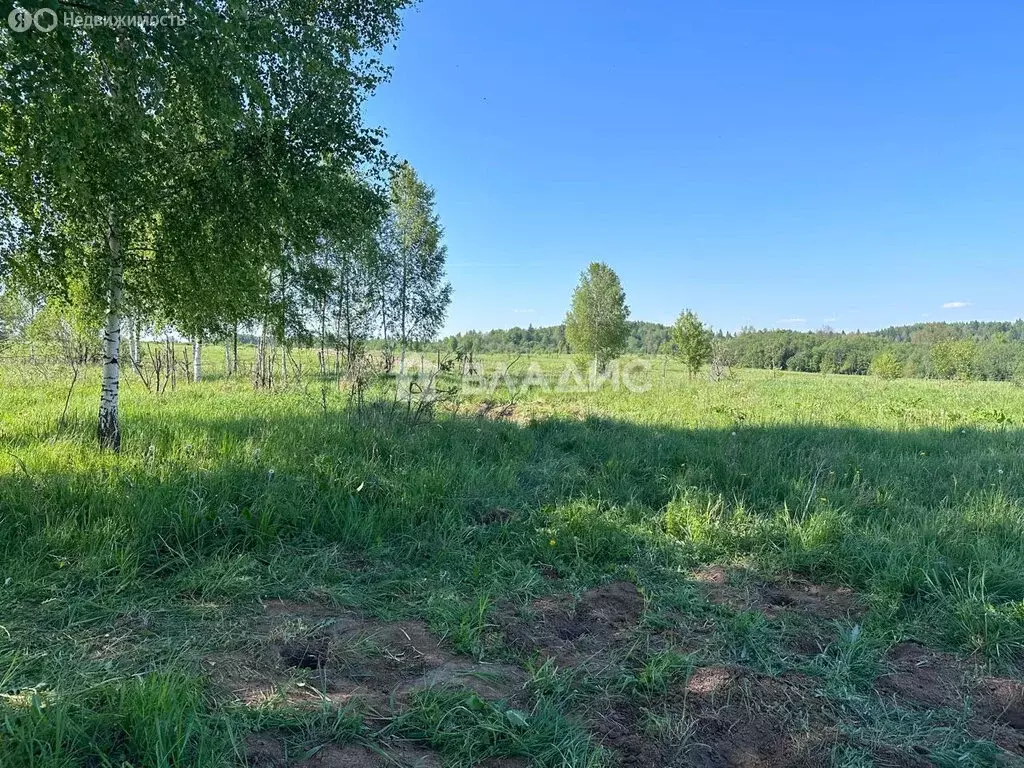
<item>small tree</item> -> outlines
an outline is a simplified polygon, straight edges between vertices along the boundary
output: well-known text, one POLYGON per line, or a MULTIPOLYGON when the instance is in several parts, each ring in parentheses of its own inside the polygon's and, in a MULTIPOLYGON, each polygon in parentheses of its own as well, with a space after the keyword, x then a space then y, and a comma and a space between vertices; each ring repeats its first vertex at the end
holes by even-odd
POLYGON ((893 380, 903 377, 903 365, 893 352, 888 350, 882 352, 873 359, 868 372, 885 380, 893 380))
POLYGON ((625 295, 617 274, 604 263, 594 262, 581 275, 580 281, 573 294, 571 306, 565 321, 566 340, 574 350, 594 357, 600 370, 604 371, 609 361, 619 356, 625 347, 629 331, 627 323, 629 309, 625 302, 625 295))
POLYGON ((699 371, 701 367, 711 360, 713 351, 712 340, 713 336, 712 331, 703 324, 695 313, 690 310, 684 310, 679 316, 672 330, 672 339, 675 346, 677 355, 687 367, 691 378, 699 371))
POLYGON ((380 252, 388 261, 390 269, 388 290, 392 304, 391 316, 400 349, 400 371, 404 373, 407 348, 412 343, 432 340, 442 325, 451 299, 451 284, 445 280, 446 247, 443 242, 443 229, 435 210, 435 191, 420 179, 411 165, 403 162, 393 173, 391 181, 391 210, 381 230, 380 252))
POLYGON ((729 377, 731 367, 735 366, 735 356, 733 351, 722 337, 713 339, 709 373, 709 379, 712 381, 720 381, 729 377))
POLYGON ((945 340, 935 343, 931 350, 932 363, 936 373, 941 378, 954 378, 964 381, 971 379, 976 365, 977 349, 973 339, 953 340, 945 340))

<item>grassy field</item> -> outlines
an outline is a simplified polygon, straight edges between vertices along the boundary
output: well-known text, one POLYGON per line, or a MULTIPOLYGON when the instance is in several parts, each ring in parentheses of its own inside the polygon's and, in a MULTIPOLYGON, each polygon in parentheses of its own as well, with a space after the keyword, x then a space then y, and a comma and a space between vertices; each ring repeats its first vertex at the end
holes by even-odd
MULTIPOLYGON (((94 444, 98 372, 86 371, 62 419, 69 376, 55 369, 0 368, 0 766, 581 766, 1012 765, 1024 762, 1021 654, 1024 647, 1024 389, 1005 384, 938 382, 738 371, 722 382, 688 378, 674 362, 640 362, 631 389, 557 392, 568 357, 522 359, 510 371, 534 385, 517 395, 480 386, 416 420, 373 397, 356 409, 346 388, 314 380, 312 355, 285 388, 255 392, 244 376, 217 376, 155 395, 126 375, 121 455, 101 453, 94 444)), ((482 359, 486 380, 512 361, 482 359)))

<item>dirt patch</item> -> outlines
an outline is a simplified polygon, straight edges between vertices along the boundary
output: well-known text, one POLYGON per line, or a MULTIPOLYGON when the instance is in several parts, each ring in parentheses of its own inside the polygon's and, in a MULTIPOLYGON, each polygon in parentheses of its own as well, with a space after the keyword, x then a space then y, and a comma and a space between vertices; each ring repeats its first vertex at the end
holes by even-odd
POLYGON ((295 670, 281 668, 275 655, 262 648, 245 648, 230 652, 213 654, 203 658, 202 668, 212 684, 213 689, 223 695, 248 706, 259 706, 279 700, 295 705, 314 704, 324 699, 315 686, 310 686, 296 675, 295 670))
POLYGON ((277 768, 285 765, 285 751, 282 745, 275 738, 261 734, 251 734, 243 741, 243 751, 246 766, 253 768, 277 768))
POLYGON ((876 689, 882 694, 900 700, 908 701, 930 708, 947 708, 958 707, 969 673, 962 661, 952 654, 933 651, 914 643, 904 643, 893 648, 887 659, 892 670, 876 679, 876 689))
POLYGON ((397 686, 396 692, 401 698, 418 689, 438 687, 456 688, 473 691, 485 699, 496 700, 514 697, 525 685, 527 675, 523 669, 509 665, 484 663, 464 658, 455 658, 431 669, 420 676, 397 686))
POLYGON ((982 679, 975 688, 974 694, 985 715, 1016 730, 1024 732, 1024 682, 1003 678, 988 677, 982 679))
POLYGON ((839 736, 829 718, 820 713, 814 680, 795 673, 773 678, 735 667, 713 666, 695 669, 689 680, 652 703, 646 713, 633 701, 619 700, 598 708, 590 723, 591 731, 604 746, 615 753, 621 765, 644 766, 698 766, 702 768, 772 768, 827 765, 829 755, 839 736))
POLYGON ((548 581, 556 581, 560 579, 560 574, 556 568, 547 564, 541 564, 536 566, 542 577, 548 581))
POLYGON ((707 565, 694 570, 691 574, 693 578, 697 581, 707 585, 722 587, 730 583, 730 576, 727 570, 723 567, 719 565, 707 565))
MULTIPOLYGON (((289 760, 281 743, 270 734, 250 734, 242 744, 246 768, 397 768, 442 768, 443 762, 439 754, 431 749, 408 743, 386 743, 372 747, 356 744, 341 745, 333 744, 323 745, 310 756, 299 762, 289 760)), ((301 754, 308 754, 308 750, 304 748, 301 754)))
POLYGON ((833 719, 822 712, 815 679, 796 673, 773 677, 734 667, 714 666, 696 669, 684 688, 685 714, 694 720, 692 740, 687 753, 687 764, 711 768, 739 766, 781 767, 816 766, 827 764, 830 752, 839 739, 833 719))
POLYGON ((854 591, 844 587, 816 584, 793 575, 785 575, 774 581, 737 578, 721 566, 712 565, 703 567, 692 572, 691 576, 704 587, 708 599, 715 604, 726 605, 741 610, 757 610, 769 618, 775 618, 786 612, 798 612, 828 620, 860 615, 864 610, 854 591))
POLYGON ((978 664, 950 653, 931 650, 913 642, 907 642, 892 648, 887 659, 890 669, 876 680, 876 688, 881 695, 893 698, 899 703, 934 709, 961 710, 969 700, 972 715, 970 730, 977 737, 989 739, 1004 749, 1019 755, 1024 755, 1024 682, 1006 678, 986 676, 978 664))
POLYGON ((508 645, 523 652, 538 652, 557 659, 559 663, 570 666, 579 663, 588 656, 620 646, 631 637, 638 625, 645 609, 644 598, 633 584, 619 581, 592 588, 583 594, 576 603, 568 596, 545 597, 534 601, 524 610, 507 605, 498 608, 497 622, 508 645))
POLYGON ((297 764, 295 768, 395 768, 399 765, 403 768, 442 768, 443 763, 439 755, 431 750, 408 745, 390 746, 374 749, 358 745, 340 746, 331 744, 325 746, 309 759, 297 764))
POLYGON ((202 664, 216 689, 236 700, 251 706, 280 700, 295 705, 358 704, 371 716, 386 716, 403 708, 414 691, 435 686, 468 689, 487 699, 512 698, 522 690, 527 673, 515 666, 485 663, 453 653, 420 621, 382 622, 339 609, 313 604, 275 601, 266 605, 265 615, 254 622, 253 643, 232 652, 208 656, 202 664))
POLYGON ((505 757, 503 758, 493 758, 486 760, 479 764, 478 768, 530 768, 533 764, 531 761, 520 757, 505 757))
POLYGON ((281 643, 278 650, 282 664, 289 668, 307 669, 316 670, 325 667, 328 662, 330 643, 329 638, 320 636, 311 636, 281 643))
POLYGON ((592 588, 583 594, 577 608, 577 618, 586 622, 596 631, 610 630, 615 633, 635 628, 645 611, 645 600, 635 585, 629 582, 619 581, 592 588))

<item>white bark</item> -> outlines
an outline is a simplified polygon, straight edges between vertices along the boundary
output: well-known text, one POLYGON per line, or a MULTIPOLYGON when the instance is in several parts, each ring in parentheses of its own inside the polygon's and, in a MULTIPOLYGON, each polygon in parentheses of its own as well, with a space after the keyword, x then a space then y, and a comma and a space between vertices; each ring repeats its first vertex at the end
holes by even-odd
POLYGON ((193 382, 199 382, 202 377, 201 352, 201 343, 198 339, 194 339, 192 343, 193 367, 193 382))
POLYGON ((121 260, 121 245, 119 237, 112 223, 107 237, 110 260, 110 267, 107 290, 107 302, 103 336, 103 365, 98 430, 98 435, 101 446, 116 451, 120 450, 119 410, 118 406, 119 384, 119 357, 121 337, 121 313, 123 282, 123 268, 121 260))

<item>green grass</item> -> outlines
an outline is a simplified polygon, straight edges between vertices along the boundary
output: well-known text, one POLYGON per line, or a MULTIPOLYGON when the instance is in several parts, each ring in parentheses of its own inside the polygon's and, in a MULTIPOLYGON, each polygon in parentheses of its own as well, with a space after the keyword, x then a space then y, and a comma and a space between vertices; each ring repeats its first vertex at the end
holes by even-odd
MULTIPOLYGON (((604 580, 624 579, 640 585, 650 604, 645 624, 653 633, 682 611, 714 626, 700 652, 654 647, 623 661, 619 677, 561 688, 560 672, 542 673, 525 701, 512 706, 428 691, 386 733, 431 743, 454 765, 486 756, 528 756, 538 765, 597 765, 612 759, 590 738, 575 714, 583 699, 613 695, 644 702, 664 693, 697 663, 738 663, 772 675, 791 668, 777 624, 758 613, 708 605, 694 588, 688 571, 707 563, 741 564, 760 574, 798 573, 812 581, 854 587, 869 609, 855 626, 837 627, 827 651, 807 666, 836 701, 864 700, 885 648, 906 637, 980 658, 1012 675, 1024 649, 1024 390, 1005 384, 936 382, 740 371, 727 381, 689 380, 677 365, 656 360, 647 375, 648 390, 563 393, 535 386, 517 397, 512 421, 473 417, 481 400, 510 401, 506 388, 466 396, 458 411, 416 424, 372 406, 357 413, 344 390, 313 380, 307 353, 304 376, 279 392, 254 392, 244 377, 217 376, 155 396, 128 374, 123 395, 123 453, 101 453, 94 444, 95 370, 78 384, 59 432, 68 377, 58 370, 0 369, 0 766, 211 766, 237 763, 240 739, 251 730, 275 728, 302 746, 324 739, 371 738, 369 731, 314 722, 312 715, 253 713, 218 700, 205 681, 200 659, 231 644, 265 597, 318 598, 384 618, 420 616, 458 651, 484 658, 510 658, 492 632, 495 607, 556 591, 575 593, 604 580), (505 519, 489 522, 494 509, 509 510, 505 519)), ((861 732, 899 744, 899 732, 930 727, 912 712, 881 710, 869 701, 861 732)), ((981 755, 973 737, 955 727, 943 740, 942 755, 981 755)), ((522 376, 529 365, 557 377, 568 359, 551 356, 521 361, 512 372, 522 376)), ((835 761, 857 764, 853 746, 835 761)), ((485 358, 488 374, 508 364, 485 358)))

